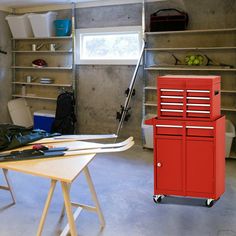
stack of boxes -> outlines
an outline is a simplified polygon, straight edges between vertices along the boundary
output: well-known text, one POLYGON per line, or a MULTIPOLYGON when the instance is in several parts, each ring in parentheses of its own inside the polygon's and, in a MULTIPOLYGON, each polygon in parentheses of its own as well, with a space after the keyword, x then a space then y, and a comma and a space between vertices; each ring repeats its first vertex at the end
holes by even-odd
POLYGON ((164 196, 171 195, 206 198, 206 206, 212 206, 215 200, 219 199, 224 192, 225 186, 224 182, 225 162, 225 117, 220 114, 220 76, 197 76, 171 75, 169 76, 160 76, 157 80, 157 92, 158 102, 157 117, 146 121, 146 124, 153 125, 154 155, 154 202, 160 202, 164 196))

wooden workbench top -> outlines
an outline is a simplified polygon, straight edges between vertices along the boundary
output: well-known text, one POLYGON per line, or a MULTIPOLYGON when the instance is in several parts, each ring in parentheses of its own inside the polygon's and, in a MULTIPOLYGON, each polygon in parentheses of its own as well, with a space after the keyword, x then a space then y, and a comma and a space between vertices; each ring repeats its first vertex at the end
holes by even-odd
MULTIPOLYGON (((33 160, 10 162, 0 162, 0 168, 12 170, 19 172, 52 179, 62 181, 69 183, 73 182, 74 179, 78 176, 85 166, 87 166, 93 159, 96 154, 89 154, 87 155, 69 156, 44 159, 33 160)), ((84 142, 78 142, 70 143, 70 147, 74 146, 78 146, 85 147, 91 146, 92 143, 84 142)), ((62 142, 59 144, 57 143, 49 145, 58 146, 63 146, 62 142)), ((21 150, 23 149, 25 148, 21 148, 21 150)))

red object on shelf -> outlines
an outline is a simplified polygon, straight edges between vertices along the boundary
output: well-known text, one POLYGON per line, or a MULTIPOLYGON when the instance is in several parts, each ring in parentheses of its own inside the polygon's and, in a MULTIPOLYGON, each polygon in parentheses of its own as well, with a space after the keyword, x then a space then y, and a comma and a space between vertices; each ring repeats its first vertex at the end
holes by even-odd
POLYGON ((214 121, 191 121, 185 120, 181 121, 167 120, 154 118, 146 121, 146 124, 153 125, 154 135, 154 195, 171 195, 206 198, 216 200, 224 193, 225 189, 225 117, 223 116, 214 121))
POLYGON ((217 119, 220 115, 220 76, 197 76, 193 75, 189 76, 185 75, 168 75, 164 76, 159 76, 157 79, 157 84, 158 118, 178 119, 203 120, 209 119, 212 120, 217 119))

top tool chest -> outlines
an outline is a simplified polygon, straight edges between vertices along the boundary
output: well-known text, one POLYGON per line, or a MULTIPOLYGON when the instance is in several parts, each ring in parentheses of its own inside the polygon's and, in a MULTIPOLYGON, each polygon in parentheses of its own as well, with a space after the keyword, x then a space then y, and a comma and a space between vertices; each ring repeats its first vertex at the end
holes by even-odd
POLYGON ((212 76, 178 75, 167 75, 165 76, 159 76, 157 79, 158 117, 160 119, 173 119, 200 120, 204 120, 208 119, 212 120, 217 119, 220 115, 220 76, 212 76))

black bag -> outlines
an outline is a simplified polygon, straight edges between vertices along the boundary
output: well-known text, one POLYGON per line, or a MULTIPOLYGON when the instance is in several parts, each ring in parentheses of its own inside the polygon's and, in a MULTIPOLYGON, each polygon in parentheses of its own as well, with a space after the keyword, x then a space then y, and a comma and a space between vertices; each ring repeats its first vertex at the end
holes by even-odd
POLYGON ((189 19, 187 13, 173 8, 169 8, 171 9, 161 9, 150 15, 150 30, 151 32, 160 31, 172 31, 185 30, 187 27, 189 19))
POLYGON ((63 92, 58 96, 57 101, 57 105, 55 119, 52 125, 51 133, 52 132, 57 132, 63 134, 74 134, 75 128, 76 117, 75 114, 75 101, 74 94, 71 92, 63 92))
POLYGON ((33 130, 30 128, 26 128, 24 127, 11 124, 0 124, 0 151, 7 150, 20 147, 32 142, 39 140, 43 138, 50 137, 54 136, 59 134, 50 134, 46 132, 43 130, 33 130))

